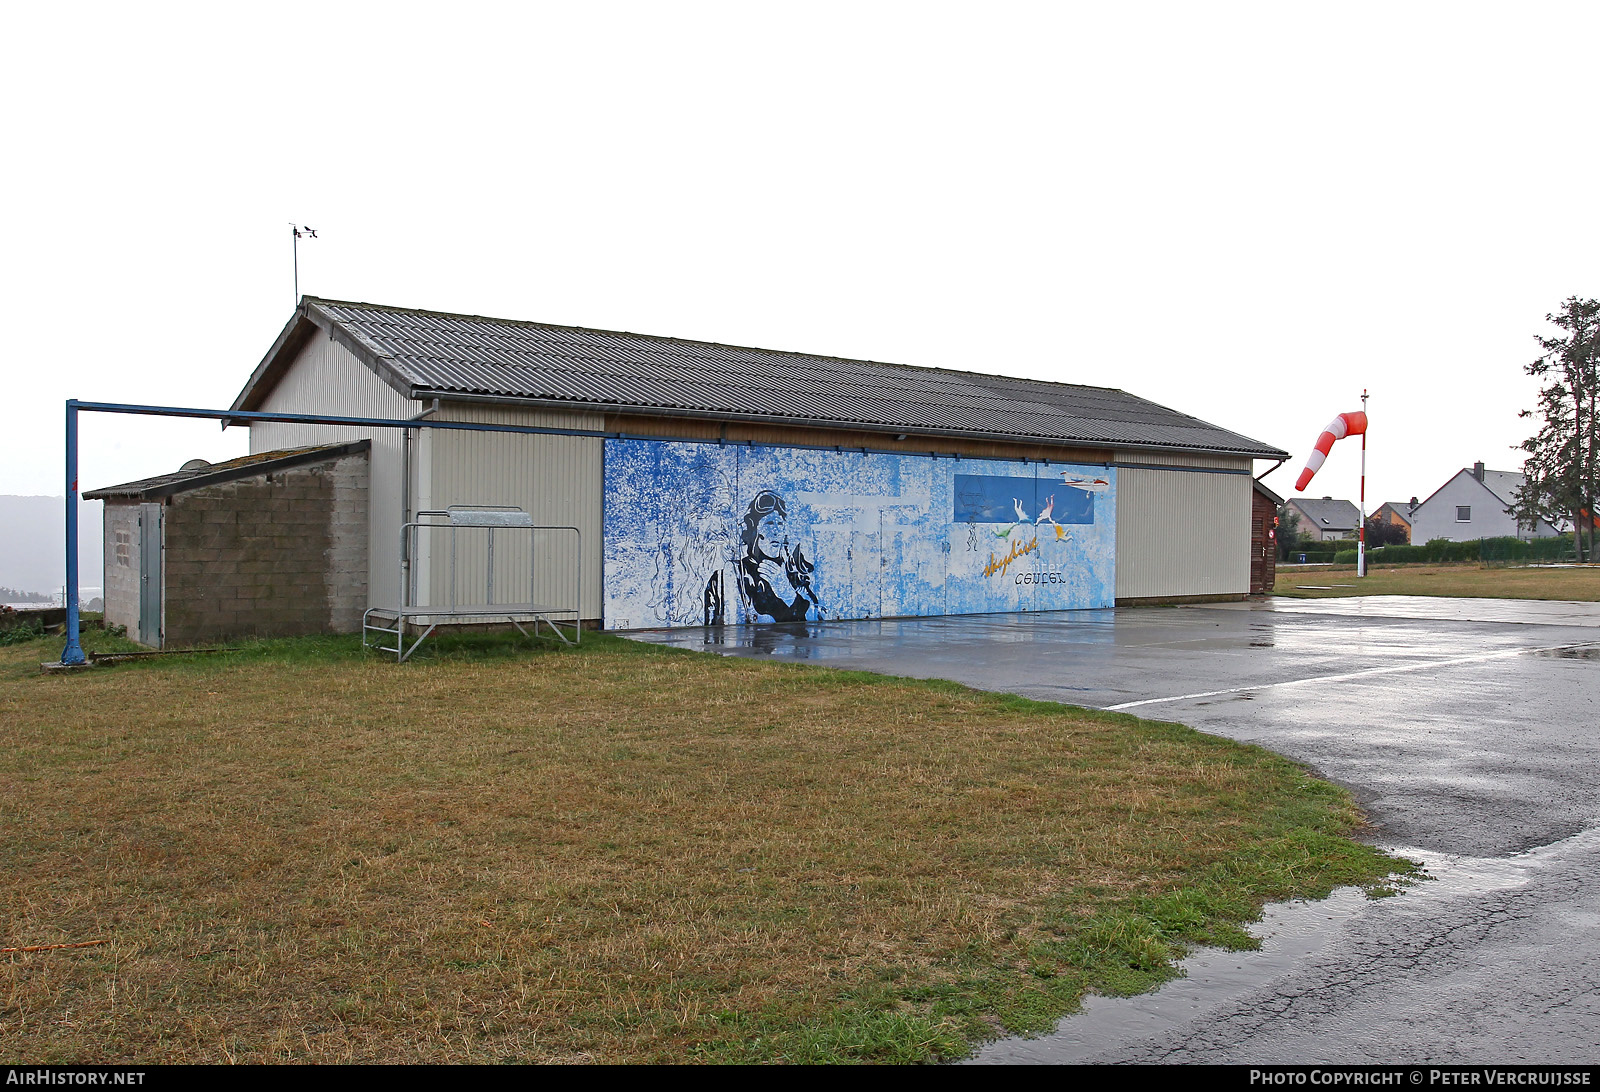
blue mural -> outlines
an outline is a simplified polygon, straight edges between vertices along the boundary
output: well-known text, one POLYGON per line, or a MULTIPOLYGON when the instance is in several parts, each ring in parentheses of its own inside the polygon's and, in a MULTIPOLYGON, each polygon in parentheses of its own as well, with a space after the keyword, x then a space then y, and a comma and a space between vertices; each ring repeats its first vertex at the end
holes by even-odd
POLYGON ((605 441, 604 583, 607 628, 634 628, 1108 607, 1114 602, 1115 470, 1101 466, 941 459, 924 456, 631 440, 605 441))

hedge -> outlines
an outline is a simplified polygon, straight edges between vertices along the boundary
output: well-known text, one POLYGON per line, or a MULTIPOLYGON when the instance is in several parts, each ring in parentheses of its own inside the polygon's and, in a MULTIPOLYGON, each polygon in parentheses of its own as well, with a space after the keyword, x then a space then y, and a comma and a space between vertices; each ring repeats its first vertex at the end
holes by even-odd
MULTIPOLYGON (((1570 558, 1574 552, 1571 536, 1562 536, 1525 541, 1509 536, 1460 542, 1438 539, 1422 545, 1397 545, 1373 549, 1367 554, 1369 564, 1465 562, 1556 561, 1570 558)), ((1357 560, 1357 550, 1342 542, 1332 561, 1336 564, 1354 564, 1357 560)))
POLYGON ((1352 543, 1348 541, 1329 541, 1320 543, 1309 543, 1298 546, 1285 552, 1284 560, 1290 563, 1298 563, 1300 555, 1305 554, 1306 563, 1331 563, 1338 553, 1352 548, 1352 543))

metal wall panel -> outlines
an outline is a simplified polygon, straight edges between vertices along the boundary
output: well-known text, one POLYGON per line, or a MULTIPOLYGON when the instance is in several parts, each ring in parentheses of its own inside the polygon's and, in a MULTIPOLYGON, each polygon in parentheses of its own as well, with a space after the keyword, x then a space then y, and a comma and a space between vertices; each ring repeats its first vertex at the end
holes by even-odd
MULTIPOLYGON (((571 606, 572 573, 581 564, 582 616, 588 620, 601 618, 601 537, 604 440, 594 437, 423 430, 417 459, 417 509, 444 509, 452 505, 511 505, 528 511, 537 525, 575 525, 583 535, 581 560, 568 536, 539 534, 531 589, 525 536, 506 533, 496 535, 496 602, 526 599, 559 606, 571 606)), ((443 402, 438 419, 592 430, 604 427, 601 415, 463 403, 443 402)), ((487 575, 481 532, 462 532, 457 560, 457 585, 475 602, 481 601, 487 575)), ((433 604, 448 598, 448 557, 444 552, 445 535, 436 535, 440 547, 418 561, 417 585, 433 604)))
POLYGON ((1253 468, 1252 459, 1219 455, 1192 453, 1143 451, 1135 449, 1120 449, 1115 452, 1115 462, 1140 466, 1149 465, 1216 468, 1251 472, 1253 468))
MULTIPOLYGON (((399 546, 402 506, 402 430, 368 428, 260 422, 250 426, 252 453, 365 438, 371 440, 369 517, 368 602, 375 606, 394 606, 398 597, 399 546)), ((261 406, 262 411, 353 415, 383 418, 408 418, 422 407, 398 393, 348 351, 325 336, 313 337, 261 406)))
POLYGON ((1118 599, 1175 596, 1246 594, 1249 588, 1250 534, 1252 480, 1248 473, 1227 474, 1176 470, 1144 470, 1121 467, 1117 473, 1116 595, 1118 599))
POLYGON ((526 426, 602 431, 607 427, 604 414, 500 405, 485 403, 442 401, 436 419, 491 424, 506 424, 526 426))

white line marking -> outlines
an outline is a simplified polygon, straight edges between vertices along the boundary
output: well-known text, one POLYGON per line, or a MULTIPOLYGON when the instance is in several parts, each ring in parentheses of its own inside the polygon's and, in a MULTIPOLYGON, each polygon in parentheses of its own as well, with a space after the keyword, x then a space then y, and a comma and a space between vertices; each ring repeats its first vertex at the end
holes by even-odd
POLYGON ((1140 700, 1104 707, 1108 711, 1120 711, 1133 708, 1252 691, 1322 682, 1339 681, 1374 676, 1469 664, 1542 652, 1551 652, 1596 647, 1592 642, 1509 650, 1443 660, 1367 669, 1343 674, 1320 676, 1167 697, 1140 700))

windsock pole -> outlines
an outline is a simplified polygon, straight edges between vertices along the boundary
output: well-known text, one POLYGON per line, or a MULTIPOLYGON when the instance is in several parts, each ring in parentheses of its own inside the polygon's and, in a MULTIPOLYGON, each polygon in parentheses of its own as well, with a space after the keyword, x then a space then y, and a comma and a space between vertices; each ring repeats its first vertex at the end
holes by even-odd
POLYGON ((1304 492, 1337 441, 1351 434, 1360 434, 1362 438, 1360 497, 1360 524, 1358 529, 1357 576, 1365 576, 1365 464, 1367 417, 1365 410, 1368 395, 1364 388, 1362 396, 1363 410, 1338 414, 1321 433, 1295 485, 1296 492, 1304 492))
MULTIPOLYGON (((1365 471, 1367 436, 1366 430, 1362 429, 1361 468, 1359 499, 1360 518, 1359 531, 1357 577, 1366 577, 1365 538, 1365 471)), ((1364 388, 1362 397, 1363 412, 1364 418, 1367 405, 1368 394, 1364 388)))

